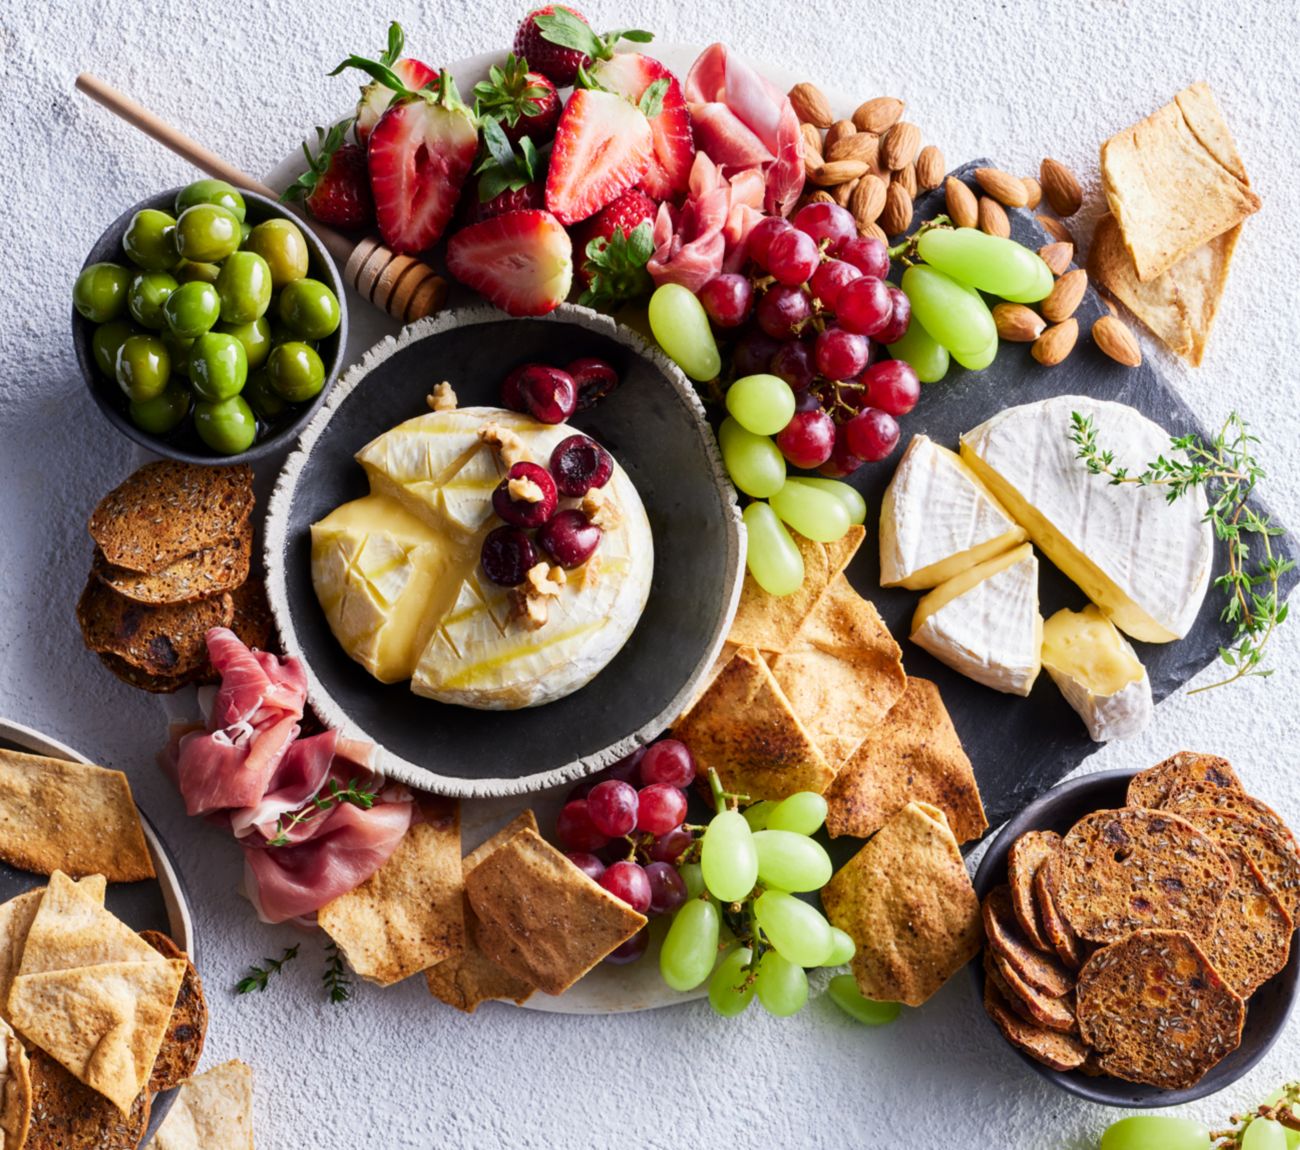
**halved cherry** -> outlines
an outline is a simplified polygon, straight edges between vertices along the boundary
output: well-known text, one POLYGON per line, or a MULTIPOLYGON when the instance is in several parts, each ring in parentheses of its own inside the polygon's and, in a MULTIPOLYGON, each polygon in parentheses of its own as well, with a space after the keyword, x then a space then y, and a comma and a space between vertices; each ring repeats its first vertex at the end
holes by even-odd
POLYGON ((485 575, 491 582, 504 587, 514 587, 523 583, 527 573, 537 562, 536 550, 530 538, 522 529, 512 526, 502 526, 491 531, 484 540, 481 552, 481 563, 485 575))
POLYGON ((536 528, 547 522, 555 512, 558 499, 556 483, 550 472, 536 463, 523 461, 513 464, 507 475, 493 492, 492 501, 494 512, 507 523, 520 528, 536 528), (525 491, 536 498, 517 497, 511 488, 512 482, 521 493, 525 491))
POLYGON ((580 357, 567 364, 565 369, 573 379, 577 388, 577 410, 588 409, 615 389, 620 381, 617 371, 608 362, 596 357, 580 357))
POLYGON ((606 450, 586 435, 576 434, 566 438, 558 444, 551 455, 550 470, 560 494, 578 499, 594 487, 604 487, 612 475, 613 459, 606 450))
POLYGON ((595 524, 580 510, 570 509, 558 513, 537 532, 537 543, 560 566, 567 569, 579 567, 588 560, 598 547, 603 534, 601 528, 595 524))

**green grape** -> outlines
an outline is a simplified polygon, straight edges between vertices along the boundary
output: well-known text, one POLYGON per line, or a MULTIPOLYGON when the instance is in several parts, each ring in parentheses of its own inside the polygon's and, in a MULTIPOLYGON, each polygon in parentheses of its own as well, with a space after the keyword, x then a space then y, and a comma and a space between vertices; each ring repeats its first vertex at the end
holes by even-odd
POLYGON ((911 365, 921 383, 936 383, 943 379, 950 367, 950 353, 930 335, 914 317, 903 336, 896 342, 887 346, 891 357, 903 360, 911 365))
POLYGON ((711 976, 708 993, 710 1004, 717 1013, 724 1017, 735 1017, 747 1009, 755 994, 755 987, 749 977, 750 973, 747 969, 752 959, 752 950, 746 947, 740 947, 728 953, 711 976))
POLYGON ((774 948, 786 958, 802 967, 820 966, 826 959, 832 948, 833 941, 830 924, 815 907, 783 891, 768 889, 754 901, 754 909, 758 924, 774 948))
POLYGON ((749 806, 742 812, 745 819, 752 831, 756 832, 766 829, 770 813, 777 807, 777 803, 770 800, 764 800, 749 806))
MULTIPOLYGON (((1292 1130, 1286 1127, 1285 1132, 1288 1150, 1298 1150, 1300 1146, 1300 1131, 1292 1130)), ((1267 1100, 1267 1105, 1276 1106, 1284 1101, 1285 1090, 1277 1090, 1267 1100)))
POLYGON ((732 418, 726 418, 719 428, 718 437, 723 459, 732 480, 741 491, 755 498, 765 498, 781 489, 786 477, 785 459, 771 437, 752 434, 732 418))
POLYGON ((913 320, 920 323, 931 336, 952 353, 977 354, 996 338, 996 326, 990 311, 978 292, 925 265, 916 265, 903 272, 902 287, 912 306, 913 320))
POLYGON ((854 977, 848 974, 842 974, 831 979, 827 992, 832 1001, 843 1011, 858 1022, 871 1026, 879 1026, 893 1022, 901 1012, 900 1004, 895 1002, 882 1002, 869 999, 861 994, 854 977))
POLYGON ((757 972, 755 987, 759 1001, 768 1012, 777 1017, 785 1017, 795 1014, 805 1005, 808 995, 807 977, 803 969, 785 958, 775 950, 768 950, 760 960, 757 972))
POLYGON ((823 965, 829 967, 841 966, 849 962, 856 953, 856 944, 852 937, 839 928, 831 926, 832 948, 823 965))
POLYGON ((779 803, 769 817, 766 826, 772 829, 791 831, 804 835, 812 835, 822 826, 827 815, 828 805, 823 796, 814 792, 804 791, 791 795, 779 803))
POLYGON ((1008 294, 1002 297, 1012 302, 1030 303, 1042 300, 1050 293, 1055 283, 1055 278, 1049 267, 1039 258, 1039 266, 1036 270, 1037 279, 1033 285, 1024 292, 1008 294))
POLYGON ((987 234, 975 228, 953 229, 932 229, 924 233, 918 241, 918 252, 926 263, 965 285, 1003 298, 1026 302, 1038 301, 1051 291, 1051 271, 1037 254, 1011 239, 987 234), (1042 287, 1041 268, 1048 271, 1048 290, 1040 294, 1034 294, 1042 287))
POLYGON ((747 552, 747 566, 756 581, 769 595, 782 596, 793 593, 803 584, 804 564, 802 555, 782 523, 766 503, 758 502, 749 505, 742 515, 748 533, 747 552))
POLYGON ((828 854, 820 844, 805 835, 790 831, 767 829, 755 833, 753 837, 758 859, 758 873, 759 881, 780 891, 799 892, 818 890, 829 881, 833 868, 828 854))
POLYGON ((1122 1119, 1110 1125, 1103 1134, 1098 1150, 1209 1150, 1210 1142, 1208 1131, 1198 1123, 1189 1119, 1166 1116, 1136 1116, 1122 1119))
POLYGON ((715 815, 706 829, 701 846, 701 864, 704 881, 708 891, 721 901, 730 903, 744 899, 752 890, 756 882, 758 864, 752 833, 747 822, 738 811, 726 810, 715 815))
POLYGON ((1286 1128, 1274 1120, 1256 1117, 1246 1128, 1241 1141, 1241 1150, 1286 1150, 1287 1144, 1286 1128))
POLYGON ((991 342, 979 352, 974 354, 968 354, 952 351, 952 357, 961 367, 974 371, 982 370, 990 365, 995 358, 999 347, 999 341, 995 334, 991 342))
POLYGON ((697 898, 686 902, 675 915, 663 943, 660 954, 660 970, 665 983, 675 990, 684 992, 696 988, 708 978, 716 961, 720 924, 720 913, 716 904, 709 900, 697 898))
POLYGON ((846 534, 850 526, 849 515, 844 503, 832 494, 799 484, 787 483, 769 497, 769 504, 778 517, 805 537, 820 542, 836 542, 846 534))
POLYGON ((838 480, 816 477, 787 477, 787 485, 791 483, 802 485, 833 495, 843 503, 848 514, 850 524, 861 525, 865 522, 867 509, 864 497, 852 486, 838 480))
POLYGON ((687 863, 678 866, 678 870, 686 886, 688 898, 697 899, 706 893, 701 867, 699 863, 687 863))
POLYGON ((648 307, 648 317, 652 333, 662 349, 692 379, 703 382, 716 378, 721 370, 721 358, 704 308, 695 295, 682 285, 667 283, 657 288, 651 297, 648 307))
POLYGON ((783 379, 769 374, 755 374, 736 380, 726 392, 725 402, 728 413, 747 430, 757 435, 768 436, 777 434, 788 424, 795 411, 795 399, 793 391, 783 379))

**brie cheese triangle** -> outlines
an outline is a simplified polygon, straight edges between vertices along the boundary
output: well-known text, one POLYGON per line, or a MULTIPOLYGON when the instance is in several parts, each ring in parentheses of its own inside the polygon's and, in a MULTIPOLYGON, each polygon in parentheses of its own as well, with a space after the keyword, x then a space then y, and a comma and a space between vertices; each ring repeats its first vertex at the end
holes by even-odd
POLYGON ((962 571, 1010 549, 1027 538, 1024 529, 1015 523, 986 487, 957 454, 918 434, 913 437, 897 468, 882 501, 880 524, 881 584, 917 590, 935 587, 962 571))
POLYGON ((1038 562, 1029 543, 973 567, 936 588, 920 600, 913 619, 912 641, 958 672, 995 690, 1027 696, 1039 674, 1043 624, 1038 608, 1038 562))
POLYGON ((1095 605, 1089 605, 1079 613, 1063 608, 1046 621, 1043 631, 1042 664, 1067 700, 1084 721, 1093 740, 1100 742, 1134 736, 1144 729, 1152 716, 1153 704, 1148 673, 1131 646, 1095 605))

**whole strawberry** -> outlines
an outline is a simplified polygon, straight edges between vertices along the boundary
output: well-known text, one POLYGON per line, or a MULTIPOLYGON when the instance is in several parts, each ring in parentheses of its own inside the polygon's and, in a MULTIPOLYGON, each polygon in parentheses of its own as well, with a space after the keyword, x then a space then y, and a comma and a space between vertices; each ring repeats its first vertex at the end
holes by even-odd
POLYGON ((538 20, 542 17, 542 24, 559 9, 586 25, 587 19, 574 9, 557 5, 548 5, 529 12, 518 27, 514 42, 514 55, 528 61, 530 66, 548 78, 558 87, 572 86, 579 68, 588 60, 584 52, 546 39, 538 20))
POLYGON ((346 120, 332 126, 328 133, 318 128, 318 151, 314 157, 305 142, 303 146, 309 167, 282 196, 284 200, 303 199, 313 218, 324 224, 343 229, 363 229, 374 223, 375 215, 365 151, 357 145, 345 142, 348 125, 346 120))
POLYGON ((584 291, 579 302, 610 311, 619 305, 648 293, 653 286, 646 268, 653 251, 653 224, 658 208, 657 203, 637 187, 623 193, 575 231, 575 261, 584 291))
POLYGON ((560 101, 555 85, 543 74, 530 70, 526 61, 509 54, 503 66, 491 66, 489 79, 475 85, 476 110, 480 118, 491 117, 499 121, 507 139, 513 144, 526 136, 541 144, 553 136, 560 113, 560 101))

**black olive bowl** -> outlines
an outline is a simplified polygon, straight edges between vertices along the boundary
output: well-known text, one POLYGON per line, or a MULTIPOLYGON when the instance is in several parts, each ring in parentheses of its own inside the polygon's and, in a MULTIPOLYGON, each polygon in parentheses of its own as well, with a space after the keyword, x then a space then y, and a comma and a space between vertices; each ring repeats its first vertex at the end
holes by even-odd
MULTIPOLYGON (((187 417, 175 431, 161 437, 138 428, 130 419, 127 400, 114 380, 103 375, 95 364, 91 343, 96 325, 72 308, 72 334, 78 362, 91 397, 106 419, 121 433, 148 450, 166 458, 201 465, 249 463, 283 452, 296 438, 322 404, 343 366, 348 332, 347 300, 342 279, 329 253, 310 227, 298 216, 270 198, 240 188, 247 210, 246 220, 254 224, 281 217, 295 223, 306 240, 309 256, 309 276, 327 284, 339 301, 340 323, 336 332, 316 345, 326 371, 323 389, 309 402, 293 405, 243 453, 222 456, 205 445, 193 427, 192 417, 187 417)), ((96 241, 82 267, 99 262, 126 263, 121 241, 134 215, 145 208, 173 212, 179 186, 146 199, 125 210, 96 241)))
MULTIPOLYGON (((988 1022, 998 1037, 998 1042, 1023 1060, 1034 1071, 1068 1093, 1093 1102, 1121 1108, 1161 1108, 1180 1105, 1217 1093, 1242 1077, 1264 1057, 1284 1030, 1300 984, 1300 957, 1294 939, 1286 967, 1257 990, 1248 1001, 1246 1019, 1240 1046, 1206 1073, 1195 1085, 1179 1090, 1164 1090, 1107 1076, 1089 1076, 1080 1071, 1060 1072, 1045 1066, 1005 1041, 990 1018, 988 1022)), ((1124 807, 1129 780, 1138 772, 1123 769, 1099 772, 1065 781, 1049 790, 1006 823, 984 853, 973 882, 981 903, 990 890, 1007 880, 1007 851, 1020 835, 1032 830, 1052 830, 1064 836, 1079 819, 1094 811, 1124 807)), ((984 972, 981 962, 970 963, 971 979, 981 1016, 983 1011, 984 972)))

